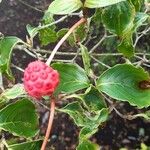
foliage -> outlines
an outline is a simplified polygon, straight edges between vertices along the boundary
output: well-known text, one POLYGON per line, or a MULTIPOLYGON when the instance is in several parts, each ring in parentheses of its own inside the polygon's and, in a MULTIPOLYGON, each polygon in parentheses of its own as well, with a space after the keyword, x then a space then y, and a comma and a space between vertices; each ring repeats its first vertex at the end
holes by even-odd
MULTIPOLYGON (((96 133, 109 118, 113 107, 113 102, 120 101, 127 102, 138 109, 144 108, 145 112, 133 115, 132 118, 142 117, 146 120, 150 120, 149 110, 147 109, 150 105, 150 76, 146 69, 141 65, 150 66, 145 63, 149 61, 143 51, 143 58, 137 55, 137 44, 140 38, 146 34, 150 30, 149 25, 149 14, 147 8, 144 4, 144 0, 87 0, 83 1, 79 0, 54 0, 49 6, 44 15, 39 26, 35 27, 27 24, 28 37, 26 42, 14 36, 8 36, 0 37, 0 69, 1 81, 0 86, 3 91, 0 96, 0 129, 12 133, 13 135, 22 137, 27 140, 27 142, 10 145, 6 144, 6 147, 11 150, 36 149, 40 149, 41 143, 39 140, 35 141, 30 139, 38 134, 38 115, 34 105, 35 101, 32 103, 33 98, 29 97, 25 91, 22 84, 15 84, 10 88, 3 88, 3 78, 6 76, 10 81, 16 77, 12 75, 11 68, 11 60, 13 51, 18 44, 23 48, 27 49, 28 53, 46 60, 44 56, 34 50, 34 38, 38 35, 41 47, 56 43, 60 39, 65 37, 69 33, 70 35, 66 41, 69 45, 70 49, 66 49, 70 56, 74 53, 74 49, 77 49, 75 56, 72 60, 66 63, 64 60, 50 65, 60 73, 60 83, 55 93, 54 97, 59 97, 64 96, 63 99, 73 99, 74 101, 61 108, 56 109, 60 112, 67 113, 72 119, 77 126, 81 128, 79 135, 79 145, 77 146, 77 150, 97 150, 101 148, 97 145, 89 140, 92 135, 96 133), (98 56, 103 56, 99 50, 100 46, 104 40, 103 45, 107 43, 108 48, 107 52, 112 54, 111 57, 118 53, 119 58, 123 57, 126 61, 122 64, 116 63, 116 58, 109 60, 107 65, 106 63, 95 56, 95 50, 98 49, 98 56), (85 21, 72 30, 71 32, 69 28, 61 28, 56 25, 67 18, 70 19, 72 15, 85 18, 86 22, 85 21), (103 66, 97 71, 94 66, 93 59, 97 63, 103 66), (79 65, 75 61, 78 56, 81 56, 79 65), (95 9, 95 12, 89 15, 87 11, 95 9), (107 66, 112 62, 117 64, 112 66, 113 67, 107 66), (56 14, 60 17, 58 20, 54 19, 56 14), (140 58, 140 62, 132 62, 135 60, 140 58), (100 33, 100 29, 103 29, 102 33, 100 33), (101 36, 104 32, 104 36, 102 38, 101 36), (100 38, 100 42, 96 40, 100 38), (112 47, 109 44, 112 43, 112 47), (113 46, 115 50, 112 50, 113 46), (104 67, 106 67, 104 72, 104 67)), ((55 54, 55 48, 50 55, 55 54)), ((144 144, 140 146, 144 149, 144 144)), ((44 54, 48 54, 47 50, 44 54)), ((106 52, 104 55, 108 55, 106 52)))

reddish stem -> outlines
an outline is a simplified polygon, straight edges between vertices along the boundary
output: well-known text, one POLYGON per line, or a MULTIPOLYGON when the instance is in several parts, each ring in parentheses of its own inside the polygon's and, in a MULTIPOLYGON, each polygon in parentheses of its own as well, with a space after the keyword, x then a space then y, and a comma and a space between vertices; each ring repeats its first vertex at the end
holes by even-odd
POLYGON ((51 65, 50 64, 57 51, 63 43, 75 29, 79 26, 87 21, 86 18, 82 18, 77 22, 75 23, 63 37, 57 44, 53 50, 51 54, 46 63, 47 65, 51 65))
POLYGON ((45 135, 44 140, 42 144, 41 150, 45 150, 46 148, 46 146, 48 142, 49 136, 51 132, 53 122, 54 118, 55 108, 55 100, 53 97, 51 100, 50 111, 49 120, 47 130, 45 135))

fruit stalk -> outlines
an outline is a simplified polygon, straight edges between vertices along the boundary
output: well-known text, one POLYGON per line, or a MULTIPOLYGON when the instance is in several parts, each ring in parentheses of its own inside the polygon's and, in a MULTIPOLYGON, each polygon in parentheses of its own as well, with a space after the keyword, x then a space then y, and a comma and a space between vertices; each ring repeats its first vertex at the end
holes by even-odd
POLYGON ((50 108, 51 106, 50 112, 48 124, 47 130, 45 135, 44 140, 42 144, 41 150, 45 150, 46 148, 47 143, 49 138, 49 136, 51 132, 53 122, 54 118, 55 108, 55 100, 53 97, 51 100, 51 104, 50 108))
POLYGON ((53 50, 51 54, 46 63, 47 65, 51 65, 50 64, 57 51, 63 43, 75 29, 83 23, 85 23, 87 21, 86 18, 81 18, 78 22, 73 25, 69 30, 57 44, 53 50))

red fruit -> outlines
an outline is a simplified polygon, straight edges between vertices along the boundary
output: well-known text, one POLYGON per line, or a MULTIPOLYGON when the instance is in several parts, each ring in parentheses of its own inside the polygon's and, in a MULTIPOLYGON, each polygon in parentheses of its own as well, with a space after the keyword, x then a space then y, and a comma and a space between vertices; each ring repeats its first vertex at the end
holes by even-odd
POLYGON ((59 83, 59 73, 55 70, 47 65, 43 62, 39 61, 34 61, 29 64, 25 70, 24 75, 24 80, 23 78, 24 84, 24 86, 27 93, 31 96, 35 98, 41 98, 43 96, 47 96, 45 95, 51 96, 55 90, 59 83))

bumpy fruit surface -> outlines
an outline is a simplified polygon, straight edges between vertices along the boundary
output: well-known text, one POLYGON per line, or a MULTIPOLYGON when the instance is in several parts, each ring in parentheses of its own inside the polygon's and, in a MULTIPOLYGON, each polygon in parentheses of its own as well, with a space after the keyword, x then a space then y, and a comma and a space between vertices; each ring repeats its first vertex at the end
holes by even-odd
POLYGON ((27 93, 31 96, 35 98, 41 98, 43 96, 49 95, 48 96, 52 95, 59 83, 59 75, 57 71, 52 68, 48 66, 43 62, 39 61, 34 61, 29 64, 25 70, 24 75, 24 80, 23 78, 24 84, 24 86, 27 93))

